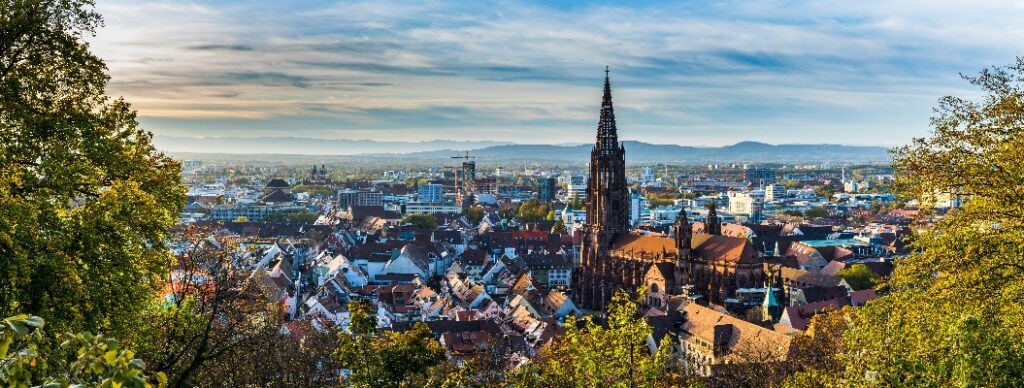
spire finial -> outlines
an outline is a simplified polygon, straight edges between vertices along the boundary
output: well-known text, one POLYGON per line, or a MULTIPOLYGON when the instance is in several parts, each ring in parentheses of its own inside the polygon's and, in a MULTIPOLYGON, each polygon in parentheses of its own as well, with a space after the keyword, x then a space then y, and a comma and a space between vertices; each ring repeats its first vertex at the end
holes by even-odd
POLYGON ((596 147, 608 151, 614 148, 618 147, 617 132, 615 126, 614 110, 612 104, 612 100, 609 73, 609 69, 607 65, 605 70, 606 74, 604 82, 604 86, 600 117, 598 126, 597 141, 596 147))

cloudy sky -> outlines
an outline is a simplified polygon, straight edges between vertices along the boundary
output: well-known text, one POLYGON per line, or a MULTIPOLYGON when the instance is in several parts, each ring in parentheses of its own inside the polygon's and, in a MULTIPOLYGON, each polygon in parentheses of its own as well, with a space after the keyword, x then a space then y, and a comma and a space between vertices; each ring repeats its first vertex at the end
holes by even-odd
POLYGON ((976 92, 957 75, 1008 63, 1024 53, 1024 7, 1020 2, 851 1, 767 2, 737 1, 664 2, 486 2, 310 1, 188 1, 98 0, 106 25, 92 41, 93 49, 106 60, 111 72, 110 94, 125 97, 135 105, 145 126, 158 135, 202 137, 306 137, 340 139, 413 140, 449 139, 510 141, 524 143, 579 143, 591 141, 596 124, 604 65, 610 66, 621 137, 657 143, 721 145, 749 139, 773 143, 829 143, 893 145, 927 134, 928 118, 937 99, 944 95, 972 96, 976 92))

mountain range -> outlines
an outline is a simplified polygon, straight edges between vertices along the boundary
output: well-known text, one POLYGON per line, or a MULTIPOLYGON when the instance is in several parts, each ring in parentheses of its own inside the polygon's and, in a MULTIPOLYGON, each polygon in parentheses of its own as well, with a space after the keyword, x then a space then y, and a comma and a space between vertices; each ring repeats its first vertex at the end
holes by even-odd
MULTIPOLYGON (((561 144, 557 145, 517 144, 502 142, 437 140, 421 142, 321 139, 289 137, 271 138, 242 138, 236 137, 202 138, 155 136, 155 142, 158 148, 177 154, 186 153, 228 154, 356 156, 367 158, 423 160, 449 160, 453 154, 469 151, 480 162, 553 162, 584 163, 590 159, 591 144, 561 144)), ((755 163, 888 162, 890 158, 887 148, 878 146, 856 146, 832 144, 783 144, 777 145, 748 141, 720 147, 700 147, 624 141, 628 161, 638 163, 684 163, 751 162, 755 163)))

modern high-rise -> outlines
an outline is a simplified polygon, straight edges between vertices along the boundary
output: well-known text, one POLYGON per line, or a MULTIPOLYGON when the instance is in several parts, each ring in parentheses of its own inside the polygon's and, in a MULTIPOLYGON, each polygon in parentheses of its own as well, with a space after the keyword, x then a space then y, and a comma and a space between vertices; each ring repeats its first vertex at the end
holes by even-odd
POLYGON ((552 177, 544 177, 546 178, 541 178, 538 192, 538 196, 540 200, 545 201, 553 201, 557 192, 558 188, 557 182, 556 178, 552 177))
POLYGON ((443 199, 444 191, 444 187, 442 184, 432 183, 418 185, 418 198, 419 202, 428 202, 426 203, 441 202, 443 199))
POLYGON ((773 169, 765 167, 750 167, 745 170, 745 181, 758 186, 776 183, 775 171, 773 169))

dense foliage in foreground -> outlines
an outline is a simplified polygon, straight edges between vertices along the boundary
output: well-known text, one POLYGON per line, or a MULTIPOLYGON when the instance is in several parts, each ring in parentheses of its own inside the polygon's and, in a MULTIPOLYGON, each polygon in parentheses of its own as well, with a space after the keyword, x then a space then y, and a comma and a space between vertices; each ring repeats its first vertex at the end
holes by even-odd
MULTIPOLYGON (((360 385, 481 386, 651 386, 701 384, 731 386, 949 386, 1014 386, 1024 379, 1024 263, 1024 58, 1009 67, 989 69, 967 79, 985 93, 979 102, 946 96, 933 119, 934 135, 894 151, 898 192, 925 205, 945 196, 961 197, 967 203, 930 228, 920 228, 912 243, 919 250, 900 261, 892 277, 881 284, 853 268, 847 275, 862 287, 882 287, 889 293, 857 311, 846 310, 816 317, 806 335, 795 340, 803 351, 783 369, 754 364, 737 374, 704 381, 684 374, 662 344, 652 355, 643 343, 650 329, 636 314, 636 302, 618 294, 604 326, 585 321, 567 324, 567 335, 545 347, 537 358, 506 374, 518 361, 506 358, 499 349, 461 364, 453 363, 422 325, 404 333, 380 333, 368 312, 354 308, 354 330, 335 339, 306 327, 290 326, 308 333, 301 345, 280 333, 282 314, 275 306, 255 302, 263 289, 230 269, 235 252, 230 241, 208 240, 194 230, 179 236, 193 251, 176 263, 167 245, 183 200, 178 163, 155 150, 126 102, 105 96, 106 68, 83 41, 102 21, 89 0, 1 0, 0 9, 0 318, 0 383, 9 386, 54 385, 259 385, 270 381, 293 386, 320 386, 338 383, 330 371, 351 368, 349 383, 360 385), (167 274, 174 269, 212 282, 173 286, 167 274), (170 304, 156 298, 157 290, 171 285, 170 304)), ((534 202, 517 210, 523 219, 549 219, 551 211, 534 202)), ((430 224, 424 217, 409 221, 430 224)))

